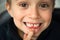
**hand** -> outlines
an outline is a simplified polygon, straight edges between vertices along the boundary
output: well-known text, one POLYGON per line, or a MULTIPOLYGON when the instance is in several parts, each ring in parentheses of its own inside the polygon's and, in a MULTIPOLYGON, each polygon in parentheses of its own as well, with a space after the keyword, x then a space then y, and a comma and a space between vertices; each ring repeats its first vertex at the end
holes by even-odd
POLYGON ((28 33, 27 35, 25 32, 23 40, 31 40, 32 37, 34 33, 31 29, 28 33))

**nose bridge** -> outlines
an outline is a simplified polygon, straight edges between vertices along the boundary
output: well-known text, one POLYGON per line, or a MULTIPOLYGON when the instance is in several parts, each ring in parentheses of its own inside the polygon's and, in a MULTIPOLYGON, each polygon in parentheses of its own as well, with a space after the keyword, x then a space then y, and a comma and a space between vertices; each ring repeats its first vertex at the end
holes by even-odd
POLYGON ((35 6, 31 8, 30 14, 30 18, 36 18, 34 19, 39 18, 39 11, 37 7, 35 6))

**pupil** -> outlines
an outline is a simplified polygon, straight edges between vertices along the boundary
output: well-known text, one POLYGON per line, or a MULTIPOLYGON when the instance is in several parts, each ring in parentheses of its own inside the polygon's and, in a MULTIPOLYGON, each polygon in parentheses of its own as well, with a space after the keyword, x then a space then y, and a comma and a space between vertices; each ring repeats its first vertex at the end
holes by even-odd
POLYGON ((26 4, 22 4, 23 7, 26 7, 26 4))
POLYGON ((44 5, 40 5, 43 7, 45 7, 45 4, 42 4, 44 5))
POLYGON ((43 7, 47 7, 49 5, 44 4, 40 5, 43 7))

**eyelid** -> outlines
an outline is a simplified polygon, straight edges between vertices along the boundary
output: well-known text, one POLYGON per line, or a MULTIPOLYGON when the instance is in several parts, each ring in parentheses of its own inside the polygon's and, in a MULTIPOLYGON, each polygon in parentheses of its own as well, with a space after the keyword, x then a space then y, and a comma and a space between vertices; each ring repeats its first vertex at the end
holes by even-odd
POLYGON ((45 3, 41 3, 38 5, 42 8, 48 8, 49 6, 49 4, 45 3))
POLYGON ((29 6, 30 5, 26 2, 22 2, 18 3, 18 6, 23 9, 27 9, 29 6))
POLYGON ((25 4, 27 4, 27 2, 19 2, 21 3, 17 3, 20 5, 24 3, 25 4))

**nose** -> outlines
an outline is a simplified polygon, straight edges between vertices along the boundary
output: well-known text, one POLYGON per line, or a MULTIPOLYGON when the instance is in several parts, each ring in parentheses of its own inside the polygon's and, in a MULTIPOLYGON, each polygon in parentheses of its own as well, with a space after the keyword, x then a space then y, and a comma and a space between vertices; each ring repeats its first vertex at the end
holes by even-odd
POLYGON ((38 9, 36 8, 32 8, 30 11, 29 18, 34 19, 39 19, 40 18, 40 14, 38 9))

